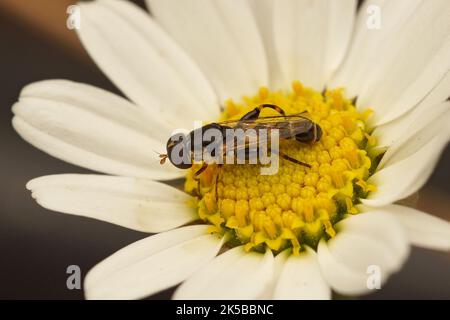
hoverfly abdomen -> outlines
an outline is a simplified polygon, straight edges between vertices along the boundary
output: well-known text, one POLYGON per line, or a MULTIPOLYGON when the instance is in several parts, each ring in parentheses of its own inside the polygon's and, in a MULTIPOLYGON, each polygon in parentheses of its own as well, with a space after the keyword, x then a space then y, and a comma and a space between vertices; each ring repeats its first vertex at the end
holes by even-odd
POLYGON ((313 143, 317 142, 321 139, 322 135, 322 130, 318 124, 311 122, 310 123, 310 127, 306 130, 302 132, 295 135, 295 139, 300 142, 303 143, 313 143))

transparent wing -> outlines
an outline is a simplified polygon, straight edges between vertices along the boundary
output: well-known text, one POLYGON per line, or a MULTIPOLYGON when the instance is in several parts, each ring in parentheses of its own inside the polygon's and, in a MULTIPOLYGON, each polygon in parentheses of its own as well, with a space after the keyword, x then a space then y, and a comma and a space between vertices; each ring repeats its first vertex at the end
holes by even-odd
POLYGON ((246 120, 242 121, 238 119, 219 122, 216 123, 233 128, 240 127, 244 128, 245 127, 252 127, 256 124, 260 124, 269 126, 275 124, 282 122, 297 121, 305 120, 308 121, 312 121, 304 115, 296 114, 297 115, 279 116, 274 116, 260 117, 254 121, 246 120))
POLYGON ((223 143, 223 154, 234 151, 245 150, 249 155, 253 149, 253 152, 259 148, 268 146, 271 142, 271 131, 278 130, 279 140, 292 138, 296 135, 309 130, 314 123, 307 117, 300 115, 291 115, 289 116, 279 116, 261 117, 254 121, 245 121, 235 120, 219 122, 218 124, 232 129, 225 138, 228 143, 223 143), (246 134, 245 138, 235 139, 238 133, 236 129, 242 129, 246 134), (263 129, 267 131, 267 135, 262 135, 263 129), (249 129, 254 129, 251 135, 249 129), (255 134, 259 138, 255 139, 255 134))
POLYGON ((241 129, 246 130, 251 129, 255 129, 257 132, 263 129, 265 129, 270 132, 272 130, 277 129, 279 132, 279 139, 286 139, 291 138, 296 135, 300 133, 305 132, 310 129, 313 123, 310 119, 302 115, 290 115, 288 116, 275 116, 261 117, 254 121, 244 120, 246 121, 234 120, 219 122, 217 124, 234 129, 241 129))

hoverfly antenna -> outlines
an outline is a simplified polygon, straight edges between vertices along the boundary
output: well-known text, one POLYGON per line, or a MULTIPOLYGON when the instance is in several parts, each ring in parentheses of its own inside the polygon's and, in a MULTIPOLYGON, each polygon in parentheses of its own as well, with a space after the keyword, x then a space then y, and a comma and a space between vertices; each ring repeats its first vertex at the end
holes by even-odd
POLYGON ((160 160, 160 164, 163 165, 168 157, 168 155, 166 154, 159 154, 160 160))
POLYGON ((160 156, 161 160, 160 158, 160 164, 163 165, 168 157, 166 154, 161 154, 160 156))
POLYGON ((168 155, 167 154, 163 154, 158 152, 154 150, 153 151, 159 156, 160 160, 160 164, 163 165, 168 157, 168 155))

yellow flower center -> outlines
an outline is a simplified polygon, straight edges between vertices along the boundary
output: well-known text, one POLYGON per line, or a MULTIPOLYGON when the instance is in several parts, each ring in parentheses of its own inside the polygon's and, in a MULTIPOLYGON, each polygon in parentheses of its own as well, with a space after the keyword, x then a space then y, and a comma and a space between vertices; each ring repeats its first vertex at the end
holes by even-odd
MULTIPOLYGON (((374 143, 365 123, 371 111, 359 112, 351 100, 345 98, 343 89, 328 90, 323 94, 312 89, 303 87, 300 82, 294 82, 291 91, 270 91, 266 88, 261 88, 257 94, 251 97, 244 97, 240 103, 228 100, 220 121, 238 119, 249 111, 262 104, 274 104, 280 107, 289 115, 305 112, 307 117, 321 126, 323 134, 319 142, 308 145, 293 140, 280 140, 280 150, 290 157, 309 164, 311 169, 280 158, 278 173, 273 175, 260 175, 260 165, 224 165, 220 167, 212 165, 195 180, 194 173, 199 169, 199 165, 195 165, 189 170, 184 189, 194 195, 201 190, 195 203, 200 219, 211 225, 212 232, 228 234, 231 246, 244 244, 247 250, 264 251, 267 247, 276 252, 291 247, 294 254, 298 253, 304 244, 314 248, 322 237, 334 237, 336 233, 334 225, 348 214, 358 214, 358 209, 354 206, 376 187, 367 183, 371 170, 373 159, 367 151, 374 143)), ((260 116, 270 116, 279 115, 275 111, 264 109, 260 116)))

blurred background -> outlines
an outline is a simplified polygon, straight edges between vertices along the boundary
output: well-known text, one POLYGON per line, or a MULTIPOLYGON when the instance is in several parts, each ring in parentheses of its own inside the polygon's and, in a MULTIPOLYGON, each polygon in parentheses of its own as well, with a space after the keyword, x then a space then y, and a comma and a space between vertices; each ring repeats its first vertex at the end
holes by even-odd
MULTIPOLYGON (((59 78, 88 83, 120 94, 117 88, 102 74, 82 48, 75 33, 66 27, 67 9, 75 1, 65 0, 0 0, 0 136, 1 146, 0 169, 0 299, 83 299, 83 290, 68 290, 66 286, 66 270, 69 265, 79 265, 83 276, 94 265, 119 249, 148 235, 90 219, 50 212, 38 206, 25 188, 26 181, 44 175, 62 173, 88 173, 89 171, 60 161, 34 148, 21 139, 14 131, 11 125, 11 107, 16 100, 22 87, 34 81, 59 78)), ((450 254, 414 248, 410 257, 402 271, 394 276, 384 287, 363 299, 450 299, 450 254)), ((419 194, 418 208, 450 221, 450 148, 447 147, 432 177, 419 194)), ((149 298, 170 299, 172 289, 149 298)), ((132 1, 144 8, 143 1, 132 1)))

